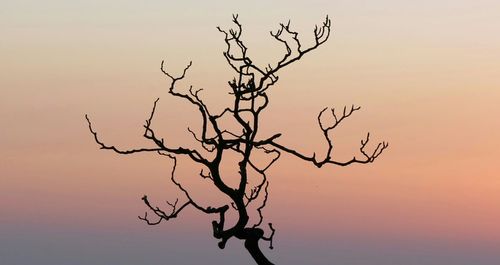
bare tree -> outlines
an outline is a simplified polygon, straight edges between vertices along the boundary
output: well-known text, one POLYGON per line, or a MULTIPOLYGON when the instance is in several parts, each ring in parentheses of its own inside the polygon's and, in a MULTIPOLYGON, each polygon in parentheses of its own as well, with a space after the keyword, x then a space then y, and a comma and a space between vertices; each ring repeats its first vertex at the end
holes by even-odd
POLYGON ((216 27, 223 34, 226 48, 223 54, 228 64, 236 74, 234 78, 228 82, 233 100, 230 106, 214 114, 200 96, 201 89, 196 90, 191 86, 186 93, 178 92, 176 86, 180 80, 184 79, 192 64, 191 61, 177 77, 166 70, 164 62, 161 63, 161 70, 170 82, 168 93, 192 104, 198 109, 201 119, 201 131, 188 130, 199 144, 199 148, 172 147, 166 140, 155 134, 152 125, 158 100, 154 101, 152 110, 144 125, 144 137, 152 142, 154 147, 130 149, 122 149, 106 144, 100 140, 87 115, 85 116, 90 130, 101 149, 108 149, 120 154, 130 154, 144 152, 153 152, 173 159, 173 167, 170 180, 184 193, 185 197, 172 203, 168 202, 170 210, 164 210, 150 203, 147 196, 141 198, 155 219, 151 219, 147 212, 139 218, 151 226, 177 217, 186 207, 193 207, 204 213, 219 215, 212 223, 214 237, 219 240, 218 246, 223 249, 230 238, 236 238, 244 241, 245 246, 257 264, 272 264, 259 248, 259 240, 268 241, 272 250, 275 230, 271 222, 264 228, 262 211, 268 201, 268 177, 265 173, 280 157, 283 152, 311 163, 318 167, 328 164, 346 166, 357 163, 364 164, 373 162, 389 145, 385 142, 378 143, 371 152, 366 150, 369 139, 369 134, 361 142, 359 154, 346 161, 337 161, 332 156, 334 148, 331 132, 344 120, 361 108, 353 105, 339 110, 326 108, 319 112, 317 120, 327 145, 327 150, 323 158, 318 158, 315 154, 309 155, 279 143, 280 133, 261 138, 257 136, 259 125, 259 118, 270 102, 266 91, 277 83, 279 71, 300 59, 326 42, 331 33, 331 20, 327 17, 321 25, 314 28, 314 43, 308 47, 303 47, 297 32, 292 30, 289 23, 281 25, 276 32, 271 31, 271 36, 285 46, 286 52, 277 63, 265 67, 257 66, 248 55, 246 46, 241 38, 242 28, 237 15, 233 15, 234 29, 225 30, 216 27), (223 194, 229 199, 226 205, 209 206, 194 200, 190 191, 175 178, 178 156, 186 156, 201 167, 200 176, 210 181, 223 194), (239 184, 234 187, 226 183, 221 177, 222 157, 230 152, 238 156, 239 184), (263 166, 252 159, 257 152, 268 155, 268 160, 263 166), (222 118, 234 119, 239 128, 226 128, 221 121, 222 118), (238 217, 235 224, 230 225, 225 219, 230 212, 238 217), (325 120, 325 115, 331 115, 329 125, 325 120), (250 176, 259 176, 250 182, 250 176), (251 215, 257 221, 251 222, 251 215), (253 203, 254 209, 248 206, 253 203))

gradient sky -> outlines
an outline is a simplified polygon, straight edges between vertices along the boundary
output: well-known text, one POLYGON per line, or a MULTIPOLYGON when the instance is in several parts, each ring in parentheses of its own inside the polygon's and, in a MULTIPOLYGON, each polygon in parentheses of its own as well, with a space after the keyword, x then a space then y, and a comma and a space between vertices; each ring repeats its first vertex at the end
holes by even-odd
MULTIPOLYGON (((166 94, 167 81, 158 69, 163 58, 172 72, 178 72, 192 59, 194 66, 183 84, 206 88, 202 96, 212 105, 221 106, 232 75, 221 54, 225 44, 215 26, 229 27, 232 13, 239 13, 244 29, 244 38, 256 63, 274 63, 285 51, 267 33, 289 18, 306 44, 311 41, 313 27, 329 15, 333 22, 333 34, 326 44, 280 74, 280 80, 271 93, 271 103, 261 123, 262 135, 283 132, 282 142, 308 153, 323 153, 325 146, 315 117, 325 106, 362 105, 362 110, 351 117, 335 134, 338 145, 337 158, 350 158, 368 130, 375 140, 389 140, 390 148, 373 164, 343 168, 327 167, 318 169, 286 155, 270 172, 270 199, 264 214, 276 226, 275 250, 265 252, 278 264, 411 265, 500 265, 500 167, 498 161, 500 146, 500 1, 345 1, 198 1, 6 1, 0 5, 0 136, 0 263, 8 265, 189 264, 253 264, 239 241, 231 240, 224 252, 218 249, 210 229, 211 218, 189 209, 174 221, 150 228, 136 218, 146 210, 139 198, 146 193, 155 201, 173 200, 181 195, 168 180, 171 161, 152 155, 121 156, 98 149, 87 129, 83 114, 88 113, 92 117, 95 127, 106 142, 129 147, 143 145, 142 126, 156 97, 161 97, 156 123, 163 136, 176 144, 191 143, 186 127, 199 128, 196 109, 166 94)), ((203 183, 188 176, 183 181, 202 198, 212 202, 220 199, 203 183)), ((190 165, 184 162, 179 171, 186 176, 190 165)))

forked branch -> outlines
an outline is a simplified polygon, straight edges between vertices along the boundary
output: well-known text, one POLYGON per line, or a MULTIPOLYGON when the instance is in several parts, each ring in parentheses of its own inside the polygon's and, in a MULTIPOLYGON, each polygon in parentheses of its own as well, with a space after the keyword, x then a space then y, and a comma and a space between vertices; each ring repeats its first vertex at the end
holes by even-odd
POLYGON ((364 156, 361 158, 354 156, 351 160, 345 161, 337 161, 331 158, 334 148, 333 140, 330 133, 334 129, 345 119, 352 115, 355 111, 360 110, 360 107, 355 107, 353 104, 349 110, 345 106, 340 116, 336 113, 334 108, 331 109, 333 120, 332 124, 328 126, 325 125, 322 118, 328 108, 323 109, 319 114, 317 118, 319 126, 328 145, 327 151, 324 159, 318 160, 315 153, 311 156, 306 155, 291 148, 280 144, 273 140, 267 143, 283 151, 293 155, 303 160, 311 162, 319 168, 326 164, 332 164, 340 166, 346 166, 357 163, 362 164, 371 163, 390 145, 386 142, 382 142, 378 143, 376 148, 371 152, 366 151, 366 147, 370 139, 370 134, 368 133, 366 139, 361 140, 360 153, 364 156))
POLYGON ((167 203, 172 209, 169 214, 157 207, 152 206, 149 201, 147 196, 145 195, 141 198, 146 205, 159 219, 156 221, 152 221, 148 218, 147 211, 144 216, 139 216, 138 218, 144 221, 149 225, 155 225, 159 224, 163 220, 167 221, 178 216, 178 215, 183 209, 189 205, 191 205, 195 208, 203 212, 208 214, 217 213, 225 213, 229 206, 225 205, 217 208, 209 207, 204 207, 195 202, 185 187, 181 186, 183 185, 175 179, 175 173, 177 165, 177 161, 176 157, 169 154, 163 153, 159 153, 168 157, 173 160, 173 164, 171 174, 171 180, 185 195, 188 200, 177 209, 178 199, 173 203, 167 202, 167 203))

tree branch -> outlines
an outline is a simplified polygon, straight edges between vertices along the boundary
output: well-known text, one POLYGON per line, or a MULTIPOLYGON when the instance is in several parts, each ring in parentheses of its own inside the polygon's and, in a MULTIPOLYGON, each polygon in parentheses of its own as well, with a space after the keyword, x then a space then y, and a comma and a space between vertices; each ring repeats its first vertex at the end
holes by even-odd
POLYGON ((326 127, 322 121, 322 117, 327 108, 323 109, 319 114, 317 118, 319 126, 327 142, 328 148, 324 160, 318 160, 315 153, 311 156, 306 155, 293 149, 280 144, 274 141, 274 139, 260 142, 256 144, 269 144, 285 152, 293 155, 303 160, 311 162, 319 168, 326 164, 332 164, 340 166, 345 166, 356 163, 362 164, 371 163, 390 145, 386 142, 380 142, 374 150, 369 154, 365 149, 365 148, 370 139, 370 135, 368 132, 366 139, 361 141, 360 152, 363 156, 363 158, 357 158, 355 155, 351 160, 345 161, 337 161, 332 159, 333 145, 333 141, 328 133, 334 129, 345 119, 352 115, 356 111, 360 109, 360 107, 355 107, 353 104, 349 110, 344 106, 342 114, 339 118, 335 112, 334 108, 330 109, 334 120, 333 124, 326 127))
POLYGON ((98 137, 97 132, 93 130, 91 121, 87 114, 86 113, 85 117, 87 121, 89 130, 93 134, 95 142, 99 145, 101 150, 102 149, 111 150, 119 154, 129 154, 143 152, 157 152, 163 150, 162 148, 142 148, 123 150, 118 148, 112 145, 110 146, 103 143, 98 137))

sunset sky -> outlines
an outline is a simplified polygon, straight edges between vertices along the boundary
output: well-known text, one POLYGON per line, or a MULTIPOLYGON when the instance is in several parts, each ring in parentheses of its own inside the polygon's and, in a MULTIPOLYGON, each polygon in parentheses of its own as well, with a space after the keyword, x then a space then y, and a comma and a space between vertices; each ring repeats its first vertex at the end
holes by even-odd
MULTIPOLYGON (((145 1, 45 1, 5 1, 0 7, 0 264, 13 265, 254 264, 240 241, 232 239, 225 250, 219 250, 210 228, 213 218, 190 209, 174 220, 151 228, 136 218, 147 210, 140 199, 145 194, 159 204, 184 197, 169 180, 171 160, 151 154, 123 156, 97 149, 83 115, 88 114, 103 141, 126 148, 148 145, 142 137, 144 123, 156 98, 160 98, 155 124, 160 134, 175 146, 194 143, 186 127, 201 128, 195 108, 167 94, 168 81, 159 69, 162 59, 172 73, 179 73, 191 59, 194 64, 181 86, 204 87, 202 97, 216 108, 227 102, 228 82, 234 77, 222 54, 226 44, 216 26, 231 28, 231 14, 238 13, 250 55, 258 65, 277 62, 286 50, 268 34, 289 19, 306 46, 312 43, 314 25, 322 22, 327 14, 332 20, 332 36, 328 42, 279 74, 280 80, 270 93, 270 104, 261 120, 262 137, 282 132, 281 142, 309 154, 323 155, 327 148, 315 117, 324 107, 363 106, 334 133, 337 159, 349 159, 358 152, 359 142, 370 131, 373 142, 387 140, 391 145, 374 164, 345 167, 325 166, 320 169, 286 154, 269 172, 270 195, 264 222, 272 222, 277 229, 274 251, 261 244, 266 254, 275 264, 367 265, 500 265, 500 26, 500 0, 346 1, 145 1)), ((180 178, 200 199, 209 202, 221 199, 196 173, 190 176, 190 164, 180 160, 180 178)))

